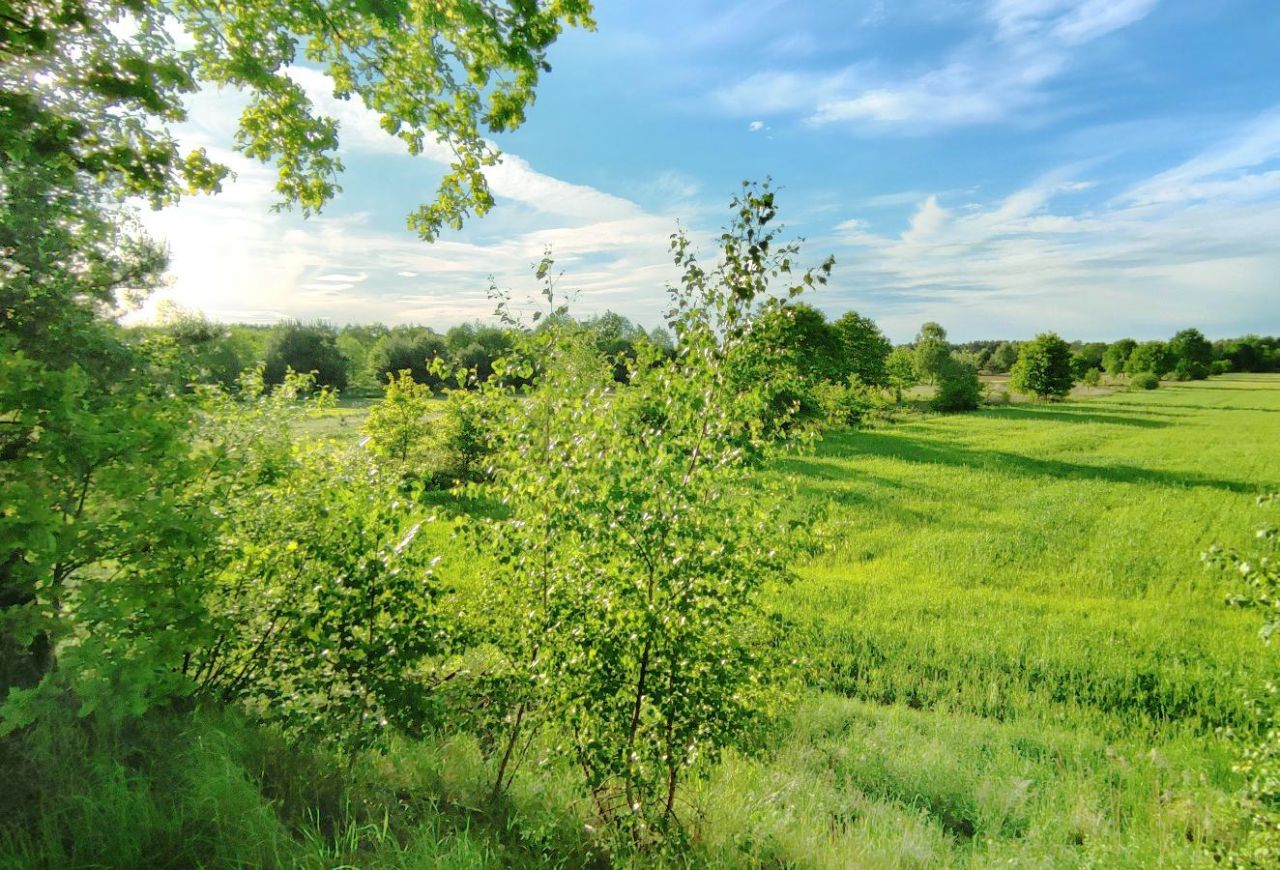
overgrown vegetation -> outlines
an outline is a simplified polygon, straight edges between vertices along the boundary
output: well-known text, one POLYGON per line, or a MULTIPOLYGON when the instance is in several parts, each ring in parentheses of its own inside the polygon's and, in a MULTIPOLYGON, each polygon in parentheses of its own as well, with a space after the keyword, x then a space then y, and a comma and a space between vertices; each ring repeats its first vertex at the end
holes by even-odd
MULTIPOLYGON (((414 153, 442 141, 455 158, 434 197, 409 218, 424 239, 493 205, 484 172, 498 157, 487 136, 519 126, 562 26, 592 26, 589 3, 239 4, 28 0, 0 15, 0 774, 0 864, 7 866, 577 866, 1186 865, 1211 856, 1267 867, 1278 857, 1274 690, 1248 702, 1236 690, 1274 676, 1274 657, 1258 656, 1237 612, 1205 607, 1207 590, 1172 555, 1237 520, 1249 494, 1274 486, 1276 380, 1242 378, 942 417, 981 406, 981 372, 1009 372, 1015 390, 1064 401, 1077 380, 1127 377, 1134 388, 1277 367, 1276 341, 1251 337, 1215 347, 1192 328, 1166 342, 952 344, 940 323, 925 323, 911 345, 894 348, 871 320, 849 311, 833 322, 800 297, 827 282, 832 260, 801 272, 798 246, 782 241, 771 188, 744 184, 709 264, 681 232, 671 237, 678 281, 663 326, 649 331, 610 312, 579 322, 561 303, 549 253, 537 267, 546 307, 528 329, 504 299, 502 327, 224 326, 172 309, 157 326, 121 329, 115 315, 162 280, 164 253, 137 230, 128 202, 216 191, 227 171, 199 151, 182 155, 168 129, 201 83, 245 90, 237 148, 276 167, 281 202, 313 213, 336 193, 338 125, 317 113, 290 67, 299 53, 325 70, 342 98, 358 97, 414 153), (348 386, 379 398, 353 438, 310 438, 305 426, 348 386), (1233 772, 1219 728, 1249 747, 1233 772)), ((1275 631, 1275 529, 1265 529, 1252 556, 1239 546, 1209 556, 1244 583, 1233 603, 1265 613, 1264 637, 1275 631)))

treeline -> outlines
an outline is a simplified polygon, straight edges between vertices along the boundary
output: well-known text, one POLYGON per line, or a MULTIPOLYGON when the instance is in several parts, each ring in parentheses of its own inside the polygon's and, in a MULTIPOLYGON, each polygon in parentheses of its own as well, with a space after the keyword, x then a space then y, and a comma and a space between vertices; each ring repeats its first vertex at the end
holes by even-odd
MULTIPOLYGON (((1152 372, 1160 376, 1172 375, 1182 379, 1199 379, 1209 375, 1236 372, 1262 373, 1280 371, 1280 337, 1254 335, 1210 341, 1197 329, 1185 329, 1167 341, 1138 342, 1127 337, 1110 343, 1074 341, 1068 343, 1075 372, 1082 379, 1091 368, 1112 375, 1152 372)), ((987 374, 1007 374, 1016 362, 1022 342, 1002 340, 981 340, 959 344, 955 348, 987 374)))
MULTIPOLYGON (((193 381, 234 388, 242 372, 261 367, 267 385, 283 384, 287 371, 313 374, 316 385, 359 395, 380 395, 391 377, 408 370, 415 381, 437 390, 458 385, 453 377, 442 371, 468 370, 478 382, 490 378, 495 361, 511 354, 521 331, 513 327, 473 322, 459 324, 441 333, 425 325, 356 324, 337 327, 321 322, 288 321, 272 325, 224 324, 211 321, 201 314, 170 307, 162 311, 158 324, 129 327, 125 334, 131 341, 169 344, 175 368, 182 368, 193 381)), ((641 346, 652 345, 669 354, 675 347, 670 334, 663 326, 649 330, 612 311, 581 321, 599 351, 610 356, 634 361, 641 346)), ((538 328, 551 329, 553 318, 546 318, 538 328)))
MULTIPOLYGON (((194 381, 234 387, 243 371, 261 367, 267 385, 281 384, 288 370, 314 374, 316 384, 356 395, 380 395, 393 375, 409 370, 414 381, 436 391, 459 385, 450 373, 466 369, 479 383, 490 378, 495 361, 511 353, 521 330, 477 321, 460 324, 441 332, 424 325, 355 324, 337 327, 325 323, 289 321, 272 325, 221 324, 196 313, 168 308, 157 323, 127 328, 130 341, 168 343, 175 357, 174 365, 194 381)), ((851 310, 834 319, 806 303, 788 307, 773 326, 789 366, 812 386, 853 384, 889 390, 900 403, 903 391, 919 384, 931 384, 953 393, 934 402, 939 410, 959 410, 976 405, 980 392, 973 376, 1011 374, 1023 352, 1040 347, 1033 341, 989 340, 950 343, 942 326, 927 322, 912 342, 895 348, 874 321, 851 310)), ((1140 342, 1127 338, 1112 342, 1064 341, 1072 383, 1097 384, 1103 376, 1150 374, 1157 379, 1193 380, 1231 372, 1280 372, 1280 338, 1254 335, 1210 341, 1198 329, 1188 328, 1166 341, 1140 342)), ((649 330, 612 311, 580 320, 600 352, 620 360, 615 376, 622 383, 640 348, 651 345, 670 355, 676 342, 662 325, 649 330)), ((820 401, 811 395, 798 397, 802 404, 820 401)), ((547 329, 553 325, 550 317, 538 328, 547 329)))

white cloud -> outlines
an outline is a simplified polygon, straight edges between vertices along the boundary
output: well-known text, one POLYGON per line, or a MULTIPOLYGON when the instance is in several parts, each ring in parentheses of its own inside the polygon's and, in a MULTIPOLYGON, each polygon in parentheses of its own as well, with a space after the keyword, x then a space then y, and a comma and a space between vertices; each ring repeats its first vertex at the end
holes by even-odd
POLYGON ((758 120, 752 120, 748 126, 748 130, 752 132, 757 132, 766 128, 766 124, 762 121, 758 120))
POLYGON ((1075 168, 1049 174, 997 202, 942 205, 935 195, 921 201, 905 229, 896 235, 874 231, 862 220, 845 221, 833 229, 839 262, 831 295, 878 317, 894 337, 907 340, 924 320, 940 320, 958 337, 1027 336, 1050 328, 1079 337, 1159 336, 1190 324, 1218 334, 1280 329, 1275 301, 1280 294, 1280 172, 1244 173, 1218 182, 1198 181, 1207 169, 1217 175, 1255 163, 1266 150, 1257 146, 1271 116, 1262 116, 1213 149, 1131 188, 1126 194, 1079 213, 1065 210, 1057 200, 1088 188, 1090 183, 1069 177, 1075 168), (1150 194, 1178 190, 1178 197, 1150 194))
POLYGON ((1280 171, 1273 170, 1260 173, 1251 173, 1244 171, 1280 161, 1280 105, 1247 124, 1244 128, 1205 152, 1128 190, 1122 198, 1135 203, 1142 204, 1223 198, 1246 198, 1265 195, 1275 191, 1280 183, 1280 171))
MULTIPOLYGON (((490 276, 517 292, 534 286, 529 268, 549 245, 559 262, 572 265, 565 286, 581 289, 579 304, 584 313, 611 306, 651 324, 662 307, 665 282, 673 276, 667 240, 676 223, 673 214, 649 212, 626 198, 543 174, 512 153, 486 172, 498 204, 486 219, 430 245, 407 232, 379 229, 372 214, 343 212, 340 198, 321 216, 310 220, 269 210, 276 198, 273 171, 228 149, 243 100, 237 93, 204 91, 191 102, 191 121, 176 132, 186 145, 202 145, 231 166, 236 176, 219 196, 190 198, 173 208, 143 215, 147 229, 170 245, 172 281, 145 309, 143 316, 166 298, 224 320, 274 321, 283 318, 400 322, 425 319, 439 326, 493 313, 487 294, 490 276)), ((433 144, 418 158, 407 156, 403 144, 381 130, 374 115, 355 102, 336 100, 326 78, 314 70, 296 69, 291 72, 322 111, 339 118, 344 150, 378 161, 393 161, 397 179, 429 198, 447 149, 433 144)), ((697 194, 696 181, 668 172, 655 181, 679 200, 697 194)))
POLYGON ((869 129, 928 129, 1003 121, 1045 103, 1042 86, 1071 67, 1077 47, 1128 26, 1148 15, 1158 0, 988 0, 981 32, 953 49, 939 64, 894 75, 862 63, 832 71, 774 70, 758 73, 715 93, 714 102, 733 114, 804 113, 809 124, 856 124, 869 129))

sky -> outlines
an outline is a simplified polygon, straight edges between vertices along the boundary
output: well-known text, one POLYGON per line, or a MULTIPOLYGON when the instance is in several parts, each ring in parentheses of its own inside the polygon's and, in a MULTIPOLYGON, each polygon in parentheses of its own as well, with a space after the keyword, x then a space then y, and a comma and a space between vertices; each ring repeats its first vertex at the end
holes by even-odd
POLYGON ((678 225, 688 230, 709 261, 731 197, 744 179, 772 178, 788 234, 804 238, 804 260, 837 259, 832 281, 807 299, 833 317, 852 309, 875 319, 894 341, 909 341, 923 321, 940 321, 954 340, 1028 337, 1048 329, 1080 339, 1157 338, 1194 325, 1212 337, 1280 332, 1280 2, 1273 0, 874 0, 750 2, 600 0, 595 32, 569 31, 550 49, 550 65, 524 127, 497 140, 506 157, 488 176, 498 204, 489 215, 428 245, 405 228, 405 215, 432 196, 442 171, 441 153, 408 156, 359 104, 334 100, 327 79, 315 69, 293 70, 315 102, 342 122, 343 192, 318 218, 273 212, 272 171, 230 152, 240 95, 206 90, 195 96, 179 138, 228 161, 237 175, 222 193, 144 215, 146 227, 172 251, 171 279, 143 315, 162 298, 222 321, 420 322, 439 328, 492 314, 491 281, 521 300, 537 292, 531 268, 549 245, 578 314, 614 310, 648 327, 659 325, 673 271, 667 242, 678 225))

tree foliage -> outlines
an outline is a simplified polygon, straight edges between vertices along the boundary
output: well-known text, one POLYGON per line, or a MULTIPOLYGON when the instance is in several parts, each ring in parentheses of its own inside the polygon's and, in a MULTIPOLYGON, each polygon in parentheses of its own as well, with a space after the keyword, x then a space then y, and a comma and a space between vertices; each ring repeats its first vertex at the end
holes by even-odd
POLYGON ((1014 390, 1044 399, 1062 399, 1069 393, 1075 381, 1072 356, 1069 346, 1055 333, 1042 333, 1033 340, 1021 344, 1017 361, 1011 370, 1010 385, 1014 390))
POLYGON ((1198 329, 1190 328, 1176 333, 1168 344, 1168 352, 1172 360, 1172 371, 1179 380, 1201 380, 1208 377, 1214 357, 1212 345, 1198 329))
POLYGON ((916 337, 914 349, 914 357, 917 376, 920 382, 938 384, 951 357, 951 349, 945 329, 935 322, 928 322, 923 325, 916 337))
POLYGON ((288 323, 273 333, 265 351, 264 376, 266 383, 273 385, 283 383, 289 371, 313 375, 316 384, 340 390, 347 385, 348 369, 347 362, 337 344, 337 332, 332 328, 320 323, 312 324, 288 323))
POLYGON ((874 321, 850 310, 839 317, 832 325, 841 347, 843 362, 842 373, 845 379, 854 375, 864 384, 882 386, 888 385, 886 362, 892 349, 891 345, 874 321))
MULTIPOLYGON (((509 513, 476 527, 474 546, 497 557, 498 572, 491 583, 497 632, 518 686, 506 737, 500 745, 496 788, 502 789, 530 729, 552 726, 560 750, 578 766, 600 819, 639 844, 679 835, 679 787, 724 749, 745 739, 765 700, 770 645, 761 594, 769 584, 786 580, 791 557, 802 538, 799 522, 748 481, 747 472, 789 428, 773 418, 773 396, 760 381, 737 376, 745 362, 785 350, 765 345, 775 334, 768 326, 794 295, 824 282, 831 262, 803 274, 777 298, 771 284, 790 277, 797 249, 778 243, 773 192, 749 186, 733 204, 735 218, 723 235, 720 261, 711 269, 700 265, 683 233, 671 241, 682 284, 672 289, 669 318, 678 338, 674 357, 643 345, 627 386, 620 386, 590 336, 567 325, 536 332, 512 366, 541 372, 529 397, 521 402, 498 393, 504 414, 495 430, 494 479, 476 490, 503 504, 509 513)), ((556 312, 553 284, 547 286, 547 305, 556 312)))

